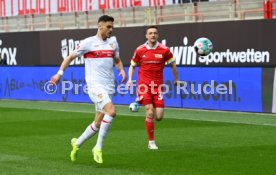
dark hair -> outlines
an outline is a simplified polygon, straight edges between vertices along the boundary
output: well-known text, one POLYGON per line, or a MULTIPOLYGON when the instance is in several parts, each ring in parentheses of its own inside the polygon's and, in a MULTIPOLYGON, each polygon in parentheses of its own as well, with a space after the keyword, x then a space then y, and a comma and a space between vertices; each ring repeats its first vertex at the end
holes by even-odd
POLYGON ((111 21, 109 22, 114 22, 114 18, 110 16, 106 15, 102 15, 100 18, 99 16, 98 23, 102 22, 106 22, 111 21))
POLYGON ((146 29, 146 34, 148 30, 153 28, 157 30, 158 30, 158 27, 153 25, 152 26, 148 26, 146 29))

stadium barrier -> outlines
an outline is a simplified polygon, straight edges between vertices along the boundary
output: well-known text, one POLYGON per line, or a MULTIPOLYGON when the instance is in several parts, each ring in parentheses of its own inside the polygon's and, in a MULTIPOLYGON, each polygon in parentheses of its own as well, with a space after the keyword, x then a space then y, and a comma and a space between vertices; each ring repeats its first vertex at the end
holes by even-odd
MULTIPOLYGON (((164 85, 166 93, 163 96, 165 100, 165 105, 169 107, 221 110, 260 112, 272 112, 273 83, 274 69, 270 68, 217 68, 195 67, 186 68, 182 67, 178 68, 179 74, 179 79, 185 82, 185 86, 174 86, 172 81, 173 77, 170 68, 166 67, 164 73, 164 85)), ((58 101, 69 102, 80 102, 89 103, 90 101, 85 88, 84 71, 84 67, 72 67, 68 68, 63 77, 62 81, 57 87, 49 86, 49 78, 58 71, 58 67, 1 67, 0 72, 1 76, 0 81, 0 99, 36 100, 58 101)), ((115 93, 113 99, 115 104, 129 104, 135 100, 137 90, 134 85, 129 92, 125 85, 120 83, 122 77, 118 77, 115 68, 115 93)), ((137 80, 137 70, 133 78, 137 80)))

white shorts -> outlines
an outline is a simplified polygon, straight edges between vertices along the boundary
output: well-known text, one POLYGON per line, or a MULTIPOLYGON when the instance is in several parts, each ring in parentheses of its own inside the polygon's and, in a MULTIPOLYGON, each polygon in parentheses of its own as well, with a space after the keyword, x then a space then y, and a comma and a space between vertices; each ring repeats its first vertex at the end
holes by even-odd
POLYGON ((99 112, 103 113, 103 109, 105 105, 111 102, 112 102, 112 94, 108 94, 106 91, 102 90, 94 91, 89 91, 88 89, 88 94, 91 100, 94 102, 96 111, 99 112))

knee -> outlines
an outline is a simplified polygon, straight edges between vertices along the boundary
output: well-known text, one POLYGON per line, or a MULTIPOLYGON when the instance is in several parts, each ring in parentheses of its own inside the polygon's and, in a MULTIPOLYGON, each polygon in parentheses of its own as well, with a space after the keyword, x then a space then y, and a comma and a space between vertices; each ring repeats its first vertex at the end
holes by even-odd
POLYGON ((157 113, 155 117, 156 122, 157 121, 159 121, 163 120, 163 113, 157 113))
POLYGON ((116 109, 114 105, 112 105, 106 112, 106 114, 114 118, 116 115, 116 109))
POLYGON ((153 117, 154 116, 154 112, 152 108, 147 108, 146 111, 147 116, 153 117))
POLYGON ((158 108, 156 109, 155 120, 157 121, 161 121, 163 118, 164 114, 164 110, 161 108, 162 109, 158 108))
POLYGON ((101 122, 102 121, 94 121, 97 128, 100 128, 101 122))
POLYGON ((163 119, 163 115, 158 116, 158 114, 155 118, 156 121, 161 121, 163 119))

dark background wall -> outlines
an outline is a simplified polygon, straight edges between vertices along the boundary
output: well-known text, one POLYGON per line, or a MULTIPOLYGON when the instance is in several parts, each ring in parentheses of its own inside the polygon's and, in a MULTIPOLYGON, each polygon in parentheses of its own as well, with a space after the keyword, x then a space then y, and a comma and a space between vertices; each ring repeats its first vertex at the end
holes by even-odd
MULTIPOLYGON (((253 20, 251 21, 217 22, 203 23, 164 25, 159 26, 160 42, 164 42, 173 51, 179 66, 233 66, 237 67, 244 66, 260 66, 271 67, 276 66, 276 49, 275 41, 276 35, 275 31, 276 25, 276 20, 253 20), (194 41, 200 37, 208 37, 213 43, 214 49, 210 56, 206 58, 193 57, 193 53, 189 53, 183 54, 184 50, 191 52, 194 41), (269 54, 269 60, 265 58, 264 62, 257 59, 238 58, 231 61, 225 58, 219 59, 222 54, 228 50, 232 54, 240 55, 248 53, 248 49, 256 54, 264 53, 269 54), (182 60, 191 60, 185 61, 182 60)), ((6 57, 1 51, 5 48, 17 48, 16 60, 18 65, 32 66, 35 65, 60 65, 62 58, 61 49, 66 47, 75 48, 69 46, 69 40, 75 42, 74 45, 84 38, 95 35, 97 29, 87 29, 83 30, 44 31, 38 32, 8 33, 0 35, 2 42, 0 53, 4 58, 6 57), (60 42, 66 40, 64 45, 60 42)), ((145 42, 145 27, 129 27, 127 28, 115 28, 114 32, 120 45, 121 57, 125 65, 129 65, 130 60, 136 47, 145 42)), ((76 64, 82 64, 78 60, 76 64)))

